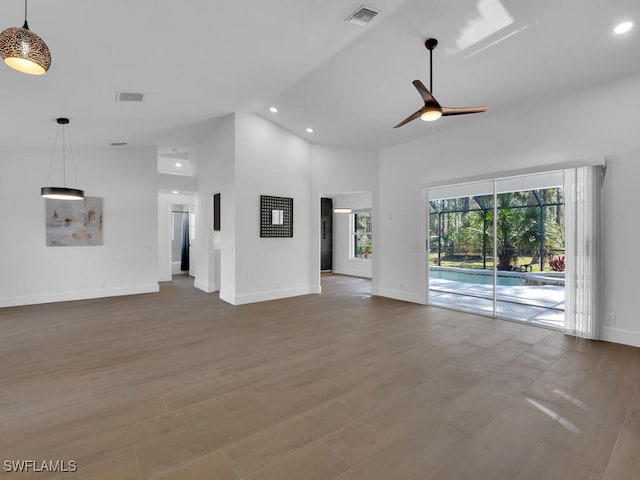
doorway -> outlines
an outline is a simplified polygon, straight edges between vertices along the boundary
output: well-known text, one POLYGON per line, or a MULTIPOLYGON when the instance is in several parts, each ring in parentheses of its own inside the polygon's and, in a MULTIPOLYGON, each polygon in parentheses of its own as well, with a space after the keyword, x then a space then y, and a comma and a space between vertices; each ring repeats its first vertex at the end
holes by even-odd
POLYGON ((171 257, 172 275, 181 274, 188 274, 190 270, 191 260, 190 249, 191 245, 190 234, 190 215, 187 206, 174 205, 171 213, 172 217, 171 257))
POLYGON ((163 282, 172 281, 174 273, 180 274, 182 270, 181 257, 182 236, 183 232, 182 226, 184 213, 188 212, 189 250, 189 266, 188 273, 191 278, 195 276, 197 249, 195 245, 196 215, 195 196, 190 194, 179 194, 158 192, 158 281, 163 282))
MULTIPOLYGON (((372 214, 373 197, 371 192, 341 192, 321 194, 320 237, 320 264, 322 276, 330 274, 349 276, 351 280, 345 277, 344 282, 359 282, 362 286, 361 290, 366 291, 369 297, 371 292, 371 281, 373 273, 374 242, 372 226, 375 221, 372 214), (326 249, 330 247, 330 255, 326 249)), ((340 285, 340 281, 335 281, 332 285, 340 285)))

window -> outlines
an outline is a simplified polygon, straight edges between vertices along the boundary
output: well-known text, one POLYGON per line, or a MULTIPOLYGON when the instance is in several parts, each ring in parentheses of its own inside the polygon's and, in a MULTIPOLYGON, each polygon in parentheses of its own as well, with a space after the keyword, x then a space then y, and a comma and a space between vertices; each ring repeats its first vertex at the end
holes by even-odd
POLYGON ((352 258, 367 260, 371 259, 372 253, 372 236, 371 211, 363 211, 351 214, 352 220, 351 224, 352 228, 351 236, 353 240, 352 258))

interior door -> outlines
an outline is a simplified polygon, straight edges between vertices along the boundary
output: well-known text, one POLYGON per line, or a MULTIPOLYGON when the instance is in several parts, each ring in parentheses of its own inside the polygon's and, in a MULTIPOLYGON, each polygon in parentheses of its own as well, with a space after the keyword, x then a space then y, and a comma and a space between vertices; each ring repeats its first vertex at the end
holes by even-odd
POLYGON ((332 270, 332 230, 333 208, 333 203, 331 198, 321 198, 321 270, 332 270))

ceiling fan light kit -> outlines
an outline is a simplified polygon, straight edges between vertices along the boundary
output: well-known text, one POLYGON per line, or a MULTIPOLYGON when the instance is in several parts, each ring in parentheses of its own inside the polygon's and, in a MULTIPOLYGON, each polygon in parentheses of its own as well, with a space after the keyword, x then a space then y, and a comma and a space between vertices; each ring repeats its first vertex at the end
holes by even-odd
POLYGON ((51 57, 49 49, 45 42, 36 34, 32 32, 29 28, 27 20, 27 0, 25 0, 25 18, 23 27, 13 27, 5 29, 0 35, 0 54, 8 66, 20 72, 32 75, 42 75, 46 73, 50 67, 51 63, 51 57))
POLYGON ((424 106, 419 110, 415 112, 394 127, 397 128, 418 118, 424 121, 434 121, 443 116, 459 115, 485 112, 488 108, 484 106, 472 107, 442 107, 432 94, 433 90, 433 51, 439 43, 435 38, 430 38, 425 41, 425 47, 430 51, 430 87, 428 90, 420 80, 414 80, 412 83, 424 101, 424 106))
POLYGON ((420 119, 424 121, 434 121, 439 119, 442 115, 442 110, 434 106, 428 106, 425 110, 420 116, 420 119))

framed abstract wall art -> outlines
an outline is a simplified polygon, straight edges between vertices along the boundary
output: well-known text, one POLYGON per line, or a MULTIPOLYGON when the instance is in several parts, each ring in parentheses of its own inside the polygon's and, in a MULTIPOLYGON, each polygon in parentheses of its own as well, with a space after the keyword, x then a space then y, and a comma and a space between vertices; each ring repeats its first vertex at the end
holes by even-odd
POLYGON ((85 197, 82 201, 46 199, 46 246, 96 246, 103 245, 103 199, 99 197, 85 197))

